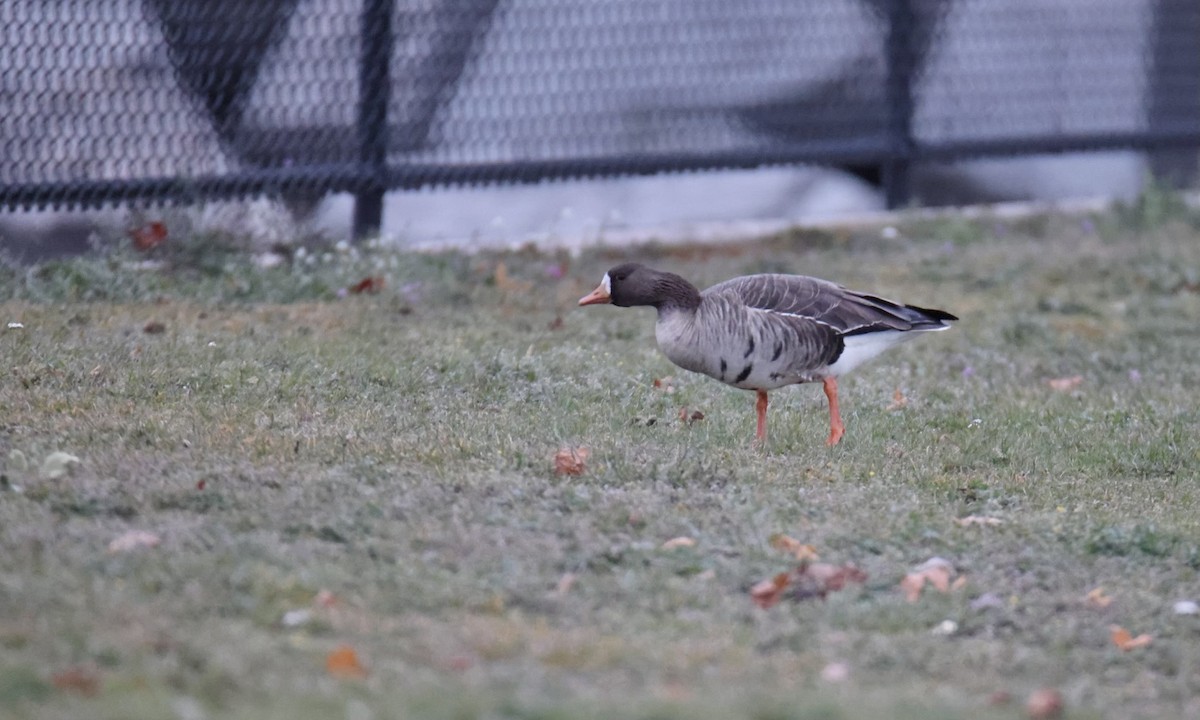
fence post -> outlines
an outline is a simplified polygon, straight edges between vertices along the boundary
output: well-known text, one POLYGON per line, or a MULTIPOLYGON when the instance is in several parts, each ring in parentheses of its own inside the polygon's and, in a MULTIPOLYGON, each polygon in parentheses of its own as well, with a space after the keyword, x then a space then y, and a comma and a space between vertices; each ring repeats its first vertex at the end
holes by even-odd
POLYGON ((388 111, 391 87, 390 63, 394 41, 392 0, 364 0, 361 27, 361 53, 359 67, 359 99, 357 123, 360 168, 367 170, 370 178, 364 187, 360 187, 356 194, 353 227, 353 234, 356 239, 378 232, 381 226, 384 194, 387 189, 388 111))
POLYGON ((914 54, 912 47, 912 36, 915 29, 915 18, 911 0, 892 0, 888 6, 888 25, 886 41, 887 74, 886 78, 887 126, 887 158, 883 163, 882 176, 887 206, 893 209, 908 204, 911 195, 910 174, 915 147, 912 134, 914 54))

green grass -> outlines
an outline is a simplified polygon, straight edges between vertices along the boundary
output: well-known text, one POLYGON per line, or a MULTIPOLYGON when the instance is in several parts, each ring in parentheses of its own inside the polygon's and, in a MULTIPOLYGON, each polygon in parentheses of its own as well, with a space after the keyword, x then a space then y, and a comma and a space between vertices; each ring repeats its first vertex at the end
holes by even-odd
POLYGON ((1095 218, 916 222, 888 241, 876 231, 790 233, 736 246, 593 250, 576 259, 535 255, 409 255, 366 249, 262 271, 234 251, 167 247, 154 270, 122 250, 35 268, 0 267, 0 322, 26 326, 0 332, 0 704, 15 718, 731 718, 1023 717, 1026 694, 1045 685, 1061 690, 1071 718, 1200 717, 1200 618, 1172 614, 1176 599, 1200 599, 1199 403, 1200 229, 1183 211, 1161 204, 1095 218), (707 283, 759 270, 804 272, 961 315, 955 330, 915 341, 842 380, 846 439, 830 450, 823 394, 813 385, 773 393, 769 449, 753 448, 753 396, 674 368, 654 348, 652 311, 573 307, 611 264, 635 258, 707 283), (825 561, 862 566, 867 583, 817 600, 757 609, 747 589, 790 565, 767 541, 780 531, 815 546, 825 561), (968 576, 964 589, 907 603, 896 585, 912 567, 937 554, 968 576), (325 655, 342 643, 354 646, 369 674, 341 682, 325 673, 325 655), (560 446, 592 449, 584 476, 556 477, 551 460, 560 446), (77 666, 101 679, 95 697, 56 688, 51 676, 77 666), (158 533, 159 547, 112 555, 107 544, 130 529, 158 533), (1108 640, 1113 623, 1155 636, 1151 647, 1123 653, 1108 640), (65 478, 40 477, 42 458, 60 449, 82 460, 65 478), (339 297, 338 290, 370 274, 388 278, 382 294, 339 297), (960 527, 953 520, 971 514, 1001 518, 997 527, 960 527), (1049 389, 1046 380, 1079 374, 1083 382, 1067 393, 1049 389), (844 683, 821 680, 821 670, 835 661, 850 669, 844 683), (1104 610, 1083 601, 1095 586, 1114 599, 1104 610), (696 546, 665 551, 663 541, 690 535, 696 546), (310 621, 285 627, 284 613, 307 609, 310 621), (702 410, 704 420, 681 424, 680 407, 702 410), (653 388, 653 379, 674 375, 673 394, 653 388), (332 607, 313 606, 322 589, 338 599, 332 607), (931 631, 946 619, 958 624, 949 637, 931 631), (567 572, 577 578, 565 594, 554 590, 567 572), (908 405, 888 409, 899 387, 908 405), (513 280, 494 281, 501 260, 513 280))

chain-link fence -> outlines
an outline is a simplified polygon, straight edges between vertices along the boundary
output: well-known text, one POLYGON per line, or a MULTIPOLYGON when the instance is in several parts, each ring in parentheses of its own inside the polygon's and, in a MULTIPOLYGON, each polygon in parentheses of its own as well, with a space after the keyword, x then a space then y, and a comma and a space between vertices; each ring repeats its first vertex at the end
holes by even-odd
POLYGON ((892 205, 908 200, 907 174, 914 163, 987 155, 1113 148, 1155 150, 1156 168, 1175 179, 1191 178, 1200 144, 1200 3, 1190 0, 774 0, 746 3, 708 0, 4 0, 0 13, 0 206, 86 206, 125 201, 184 202, 267 193, 298 197, 345 190, 357 194, 357 228, 378 227, 384 191, 442 184, 529 181, 548 178, 793 163, 832 164, 882 182, 892 205))

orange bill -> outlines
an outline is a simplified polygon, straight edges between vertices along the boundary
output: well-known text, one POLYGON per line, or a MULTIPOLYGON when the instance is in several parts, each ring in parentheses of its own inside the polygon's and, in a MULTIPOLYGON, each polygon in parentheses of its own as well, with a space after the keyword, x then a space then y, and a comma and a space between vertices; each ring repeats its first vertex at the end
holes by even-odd
POLYGON ((579 300, 577 305, 582 306, 597 304, 605 304, 611 302, 611 297, 605 283, 603 283, 590 293, 579 300))

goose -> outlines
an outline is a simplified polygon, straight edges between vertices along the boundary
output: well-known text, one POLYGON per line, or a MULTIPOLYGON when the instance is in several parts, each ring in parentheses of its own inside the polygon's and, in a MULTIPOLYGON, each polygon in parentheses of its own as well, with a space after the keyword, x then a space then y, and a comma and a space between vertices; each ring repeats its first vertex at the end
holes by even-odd
POLYGON ((946 330, 957 317, 945 311, 902 304, 813 277, 783 274, 757 274, 728 279, 701 292, 682 276, 627 262, 608 270, 597 288, 577 302, 581 306, 610 303, 619 307, 652 306, 657 310, 656 339, 660 350, 677 366, 756 393, 757 426, 755 443, 766 444, 768 391, 795 384, 821 382, 829 404, 830 432, 826 445, 835 446, 846 433, 838 405, 838 377, 897 344, 924 332, 946 330))

